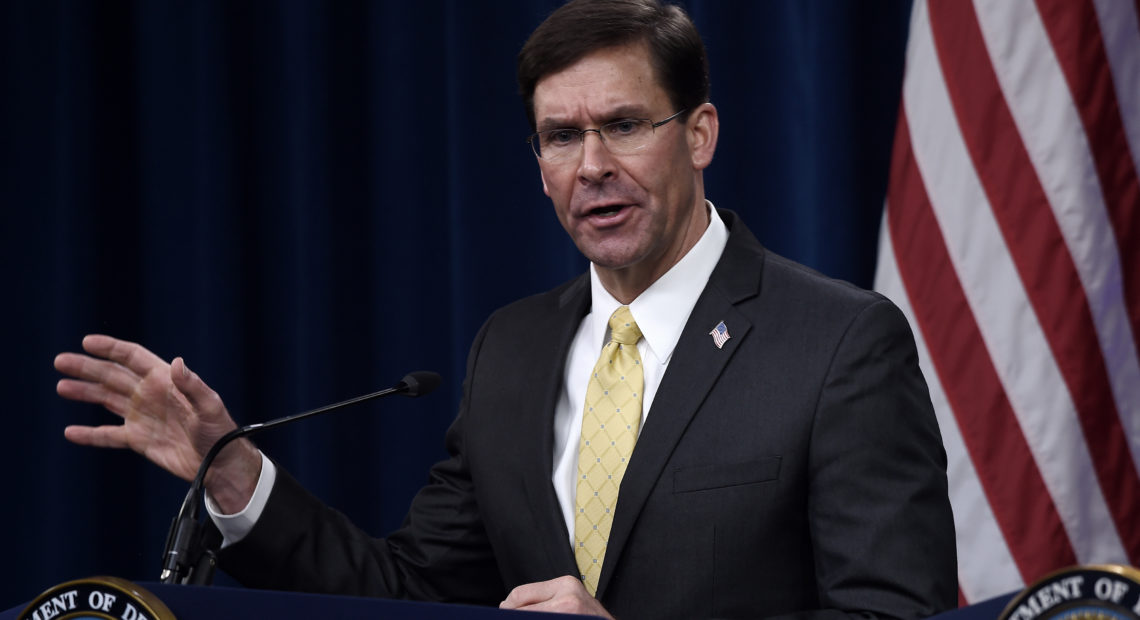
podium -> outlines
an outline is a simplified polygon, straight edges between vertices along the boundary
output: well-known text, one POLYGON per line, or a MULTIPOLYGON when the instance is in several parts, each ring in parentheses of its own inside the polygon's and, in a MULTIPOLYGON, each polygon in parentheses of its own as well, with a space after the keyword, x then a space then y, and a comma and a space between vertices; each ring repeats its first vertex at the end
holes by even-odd
MULTIPOLYGON (((306 618, 339 619, 377 618, 387 620, 508 620, 514 618, 536 619, 534 613, 504 610, 478 606, 417 602, 371 598, 257 590, 226 587, 179 586, 147 582, 138 583, 164 602, 179 620, 200 620, 233 617, 252 618, 271 617, 285 620, 306 618)), ((933 620, 994 620, 1012 597, 1012 593, 997 598, 935 616, 933 620)), ((27 602, 0 613, 0 620, 14 620, 20 614, 27 602)), ((558 614, 543 614, 541 618, 551 620, 584 618, 576 615, 558 614)))
MULTIPOLYGON (((520 618, 535 619, 534 613, 504 610, 490 607, 417 602, 356 597, 270 591, 213 586, 209 587, 168 585, 148 582, 137 583, 156 596, 181 620, 201 620, 221 618, 346 619, 373 618, 391 620, 484 620, 520 618)), ((16 619, 28 603, 24 603, 0 613, 0 620, 16 619)), ((542 619, 579 619, 584 616, 560 614, 543 614, 542 619)))
MULTIPOLYGON (((35 618, 119 618, 133 620, 148 614, 156 618, 170 618, 171 614, 179 620, 189 620, 236 617, 321 618, 352 618, 370 617, 394 620, 488 620, 518 617, 536 618, 532 613, 478 606, 419 602, 222 587, 182 586, 149 583, 135 584, 112 577, 96 577, 65 582, 54 587, 34 599, 35 618)), ((1140 569, 1121 565, 1086 565, 1063 568, 1043 577, 1021 590, 934 616, 932 620, 989 620, 1004 617, 1028 619, 1062 617, 1140 619, 1140 569)), ((0 613, 0 620, 16 619, 32 601, 0 613)), ((584 616, 546 613, 543 618, 580 618, 584 616)))

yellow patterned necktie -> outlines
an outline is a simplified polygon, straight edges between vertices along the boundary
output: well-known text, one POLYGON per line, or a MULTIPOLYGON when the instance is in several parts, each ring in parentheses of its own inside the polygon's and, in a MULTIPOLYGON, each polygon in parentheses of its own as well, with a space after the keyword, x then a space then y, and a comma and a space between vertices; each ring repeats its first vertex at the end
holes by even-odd
POLYGON ((575 558, 584 584, 591 595, 596 593, 617 501, 619 487, 637 438, 642 409, 643 371, 636 344, 642 335, 627 306, 620 306, 608 320, 612 338, 603 348, 587 387, 579 451, 575 525, 575 558))

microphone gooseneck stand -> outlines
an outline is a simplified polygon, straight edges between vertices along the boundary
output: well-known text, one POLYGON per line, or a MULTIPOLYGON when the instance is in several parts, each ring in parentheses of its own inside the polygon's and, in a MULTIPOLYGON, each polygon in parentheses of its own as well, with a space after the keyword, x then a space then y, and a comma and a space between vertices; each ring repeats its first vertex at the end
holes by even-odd
POLYGON ((234 440, 310 417, 338 410, 367 401, 397 393, 409 397, 418 397, 431 392, 438 386, 441 380, 438 374, 428 371, 418 371, 409 374, 396 386, 276 420, 239 427, 222 436, 210 449, 202 461, 195 477, 168 534, 163 555, 163 564, 160 581, 165 584, 210 585, 216 565, 216 553, 202 540, 206 529, 200 519, 204 495, 204 477, 210 465, 222 449, 234 440))

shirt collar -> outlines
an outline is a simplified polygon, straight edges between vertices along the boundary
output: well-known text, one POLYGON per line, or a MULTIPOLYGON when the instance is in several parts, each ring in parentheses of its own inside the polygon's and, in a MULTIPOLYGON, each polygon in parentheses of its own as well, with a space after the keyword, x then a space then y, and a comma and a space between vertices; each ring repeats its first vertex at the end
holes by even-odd
MULTIPOLYGON (((710 223, 698 241, 681 260, 630 303, 630 311, 642 333, 647 345, 661 364, 667 364, 691 312, 719 260, 727 241, 728 231, 710 201, 706 201, 710 223)), ((621 304, 601 285, 593 263, 590 267, 591 293, 591 313, 587 320, 599 349, 603 346, 609 318, 621 304)))

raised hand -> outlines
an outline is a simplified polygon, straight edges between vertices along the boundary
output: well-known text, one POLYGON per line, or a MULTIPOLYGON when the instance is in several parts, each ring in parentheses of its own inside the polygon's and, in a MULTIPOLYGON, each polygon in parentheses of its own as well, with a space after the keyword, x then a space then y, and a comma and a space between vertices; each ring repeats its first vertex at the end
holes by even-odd
MULTIPOLYGON (((141 345, 101 335, 89 335, 83 339, 83 348, 88 354, 62 353, 55 358, 55 368, 69 377, 58 381, 57 392, 65 398, 99 404, 122 418, 123 424, 96 426, 71 425, 64 429, 65 437, 74 443, 99 447, 130 448, 180 478, 191 480, 206 453, 216 440, 236 426, 217 393, 210 388, 177 357, 170 365, 141 345)), ((255 488, 261 465, 260 453, 247 441, 239 439, 220 453, 206 479, 206 488, 224 513, 241 511, 255 488)))

